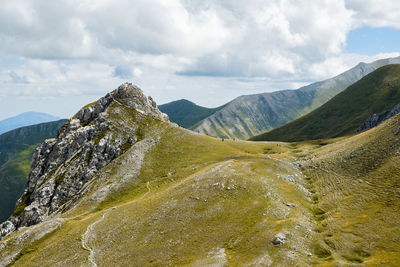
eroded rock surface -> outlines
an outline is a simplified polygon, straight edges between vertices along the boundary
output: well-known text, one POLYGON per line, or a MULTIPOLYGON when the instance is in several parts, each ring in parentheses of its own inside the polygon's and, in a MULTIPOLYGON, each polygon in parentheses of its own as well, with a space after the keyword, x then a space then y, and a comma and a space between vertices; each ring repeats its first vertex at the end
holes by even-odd
POLYGON ((377 126, 378 125, 387 120, 400 113, 400 104, 398 104, 390 111, 383 111, 377 114, 374 114, 367 119, 360 127, 357 131, 358 132, 360 132, 365 131, 377 126))

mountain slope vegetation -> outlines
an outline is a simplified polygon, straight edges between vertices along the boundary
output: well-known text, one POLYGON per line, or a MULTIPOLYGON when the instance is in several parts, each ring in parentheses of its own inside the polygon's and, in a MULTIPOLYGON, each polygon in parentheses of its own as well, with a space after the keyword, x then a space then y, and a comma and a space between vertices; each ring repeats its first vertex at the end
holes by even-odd
POLYGON ((38 124, 48 122, 59 120, 60 118, 47 114, 38 112, 26 112, 16 116, 2 120, 0 122, 0 134, 16 129, 21 127, 38 124))
POLYGON ((288 90, 269 93, 241 96, 228 103, 220 110, 206 118, 197 124, 193 129, 197 132, 217 137, 247 139, 251 137, 276 128, 302 116, 317 108, 345 89, 352 84, 373 71, 382 66, 390 64, 400 63, 400 57, 375 61, 371 63, 361 63, 349 70, 333 78, 323 81, 314 83, 300 88, 296 90, 288 90))
POLYGON ((313 265, 342 266, 358 264, 396 266, 400 259, 400 249, 398 240, 400 212, 399 179, 400 119, 399 115, 366 132, 347 138, 292 143, 272 142, 224 141, 192 132, 170 123, 158 113, 136 88, 124 85, 108 97, 82 110, 61 130, 57 140, 42 145, 40 149, 47 149, 49 144, 53 144, 53 152, 37 154, 39 161, 32 164, 32 170, 43 169, 43 175, 35 176, 33 170, 27 192, 32 193, 19 201, 19 212, 6 223, 0 226, 0 233, 15 222, 21 222, 23 226, 0 242, 0 265, 29 266, 108 266, 113 265, 166 266, 170 265, 207 266, 236 266, 251 265, 306 266, 313 265), (76 161, 90 167, 92 161, 101 166, 87 179, 67 175, 74 172, 76 161), (75 151, 60 153, 62 146, 69 140, 69 148, 75 149, 75 143, 89 137, 93 153, 86 153, 85 147, 77 146, 75 151), (112 151, 116 144, 122 144, 123 151, 105 165, 99 164, 105 151, 112 151), (48 204, 37 203, 41 191, 53 196, 48 204), (23 223, 33 221, 32 215, 38 215, 42 219, 32 227, 23 223), (118 142, 121 130, 130 143, 118 142), (67 197, 65 202, 59 202, 62 196, 67 197), (38 213, 31 212, 36 206, 38 213), (143 99, 141 103, 135 102, 139 98, 143 99), (84 137, 86 131, 92 134, 84 137), (70 184, 70 191, 64 191, 70 184))
POLYGON ((175 101, 161 105, 157 107, 161 110, 159 111, 166 113, 169 117, 170 121, 176 123, 181 126, 188 129, 195 125, 202 120, 220 110, 223 106, 215 108, 206 108, 195 104, 185 99, 175 101))
POLYGON ((67 121, 65 120, 58 121, 23 127, 0 135, 0 218, 0 222, 5 221, 13 212, 17 200, 22 194, 26 186, 29 171, 33 153, 37 146, 46 139, 54 137, 57 135, 57 130, 67 121))
POLYGON ((280 141, 296 141, 317 139, 330 138, 355 133, 368 117, 375 113, 378 113, 384 110, 391 110, 396 104, 400 103, 400 64, 394 64, 382 67, 350 86, 344 91, 333 98, 321 107, 306 115, 294 121, 264 134, 251 138, 251 140, 258 141, 265 141, 269 140, 280 141))

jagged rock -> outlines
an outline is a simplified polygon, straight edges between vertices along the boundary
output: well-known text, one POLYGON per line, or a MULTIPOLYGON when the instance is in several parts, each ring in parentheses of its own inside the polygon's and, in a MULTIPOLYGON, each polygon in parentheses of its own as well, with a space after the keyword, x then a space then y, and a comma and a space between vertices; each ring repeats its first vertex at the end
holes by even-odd
POLYGON ((400 104, 398 104, 390 111, 383 111, 377 114, 374 114, 367 119, 359 128, 357 131, 357 132, 361 132, 372 128, 375 127, 383 122, 400 113, 400 104))
POLYGON ((286 242, 286 238, 285 234, 281 233, 279 233, 275 235, 272 241, 273 244, 276 245, 280 245, 285 243, 286 242))
POLYGON ((12 232, 16 230, 14 229, 16 229, 14 224, 10 221, 7 221, 3 223, 0 226, 0 236, 4 236, 12 232))
POLYGON ((140 120, 150 117, 167 122, 169 117, 157 109, 157 105, 151 97, 146 97, 139 88, 129 83, 125 83, 112 92, 103 97, 96 102, 80 110, 73 118, 60 128, 57 138, 45 140, 36 150, 33 157, 27 187, 23 195, 18 201, 16 211, 9 220, 0 225, 0 239, 6 236, 21 227, 33 225, 43 221, 52 216, 68 209, 70 205, 80 197, 81 190, 95 178, 97 173, 113 160, 118 157, 137 142, 142 133, 138 134, 140 120), (118 115, 122 106, 132 111, 132 117, 138 122, 133 126, 121 125, 121 120, 115 120, 113 116, 118 115))

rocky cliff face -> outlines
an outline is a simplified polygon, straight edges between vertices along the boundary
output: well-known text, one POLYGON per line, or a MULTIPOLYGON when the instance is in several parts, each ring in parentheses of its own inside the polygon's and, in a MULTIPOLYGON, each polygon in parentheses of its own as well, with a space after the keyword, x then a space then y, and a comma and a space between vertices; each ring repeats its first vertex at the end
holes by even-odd
POLYGON ((397 104, 391 111, 387 111, 387 110, 381 112, 377 114, 374 114, 367 119, 360 127, 357 131, 358 132, 360 132, 365 131, 377 126, 378 125, 387 120, 400 113, 400 104, 397 104))
POLYGON ((146 97, 139 88, 128 83, 126 83, 99 100, 81 109, 74 117, 60 128, 57 138, 46 140, 35 152, 33 158, 27 186, 23 195, 19 200, 13 215, 7 221, 0 225, 0 240, 20 227, 33 225, 43 221, 67 210, 81 197, 86 186, 94 179, 99 171, 141 139, 141 134, 139 124, 149 118, 168 122, 168 116, 158 110, 156 104, 151 97, 146 97), (121 120, 120 107, 127 108, 133 112, 129 115, 139 122, 136 124, 126 124, 121 120))

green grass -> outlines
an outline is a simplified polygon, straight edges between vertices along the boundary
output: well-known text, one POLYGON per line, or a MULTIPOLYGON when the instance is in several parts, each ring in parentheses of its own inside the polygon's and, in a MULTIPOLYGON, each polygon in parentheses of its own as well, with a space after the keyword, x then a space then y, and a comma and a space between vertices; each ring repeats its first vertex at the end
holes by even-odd
MULTIPOLYGON (((35 240, 28 231, 40 231, 48 226, 40 224, 8 238, 6 248, 0 252, 0 258, 9 255, 10 251, 20 251, 14 266, 51 266, 58 262, 73 266, 87 263, 88 251, 82 248, 82 236, 91 224, 95 233, 88 243, 96 250, 95 260, 99 266, 136 264, 140 266, 180 265, 199 266, 211 265, 244 266, 280 265, 285 266, 328 266, 362 264, 373 266, 396 266, 400 259, 399 225, 400 203, 398 194, 400 166, 400 125, 398 116, 369 131, 351 137, 291 143, 234 141, 217 139, 193 133, 179 127, 138 115, 130 110, 111 105, 109 113, 127 123, 141 128, 143 140, 161 138, 146 154, 139 175, 132 174, 133 160, 138 160, 131 148, 104 168, 77 206, 64 216, 70 219, 51 234, 35 240), (116 183, 120 183, 99 206, 91 198, 91 191, 116 183), (274 246, 271 241, 277 233, 284 233, 287 239, 285 244, 274 246), (288 207, 286 203, 295 203, 298 207, 288 207), (121 178, 131 175, 123 184, 121 178)), ((113 134, 129 134, 136 136, 136 131, 123 132, 123 128, 114 127, 113 134)))
MULTIPOLYGON (((3 221, 9 217, 14 210, 16 201, 20 197, 26 186, 32 155, 37 145, 32 145, 27 148, 19 153, 11 160, 10 160, 0 168, 0 204, 1 202, 0 211, 0 221, 3 221)), ((22 212, 24 206, 18 206, 15 212, 22 212)))
POLYGON ((322 106, 308 114, 298 119, 271 131, 251 138, 251 140, 258 141, 296 141, 332 138, 352 134, 362 125, 365 120, 373 114, 392 109, 396 104, 400 103, 400 65, 387 65, 371 73, 349 87, 322 106))
MULTIPOLYGON (((303 249, 305 243, 297 244, 295 239, 293 245, 282 247, 278 252, 271 242, 273 235, 280 231, 299 231, 299 235, 305 234, 304 229, 293 230, 296 224, 308 222, 303 214, 308 212, 307 208, 292 209, 287 218, 265 213, 269 209, 279 209, 287 207, 278 199, 270 198, 268 194, 279 195, 289 202, 308 206, 306 198, 294 185, 283 180, 274 186, 277 173, 289 175, 296 171, 277 161, 265 158, 265 149, 276 157, 284 159, 290 149, 283 144, 271 143, 267 144, 215 139, 205 136, 194 134, 182 129, 159 122, 157 124, 141 121, 145 138, 152 138, 153 127, 163 132, 162 138, 146 156, 139 176, 133 179, 122 188, 114 192, 94 211, 71 220, 52 235, 41 239, 32 246, 25 247, 16 262, 16 266, 27 264, 34 265, 45 264, 50 259, 62 261, 75 258, 81 259, 87 257, 88 251, 79 248, 81 237, 89 224, 99 219, 107 209, 114 207, 102 223, 96 224, 96 238, 90 242, 101 251, 108 251, 112 253, 99 255, 96 260, 103 265, 117 263, 124 265, 133 261, 140 265, 190 264, 199 265, 219 262, 218 257, 209 259, 207 255, 216 253, 223 248, 223 260, 233 266, 248 264, 257 261, 266 253, 289 264, 295 262, 285 258, 286 253, 294 246, 303 249), (216 183, 223 183, 225 187, 215 186, 216 183), (60 240, 67 247, 62 250, 60 240), (117 244, 112 240, 119 240, 117 244)), ((124 158, 129 156, 129 151, 105 168, 109 175, 108 180, 118 179, 124 158)))

